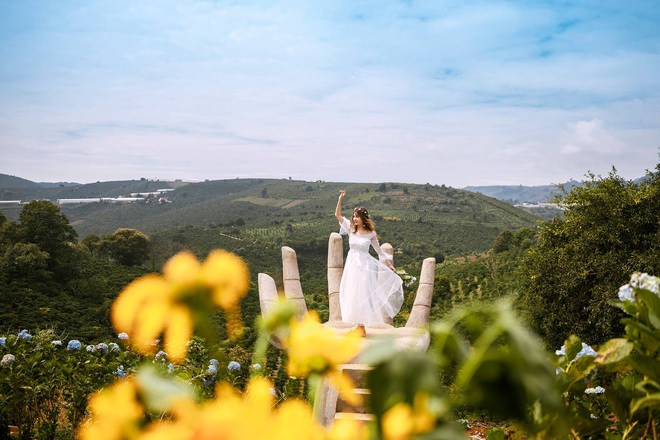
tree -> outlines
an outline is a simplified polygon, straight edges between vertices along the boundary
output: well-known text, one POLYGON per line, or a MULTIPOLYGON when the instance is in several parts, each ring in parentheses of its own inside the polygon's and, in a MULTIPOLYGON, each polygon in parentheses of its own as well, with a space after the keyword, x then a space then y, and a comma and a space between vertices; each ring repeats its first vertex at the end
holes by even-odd
POLYGON ((34 243, 40 250, 48 253, 48 267, 58 279, 65 280, 76 276, 78 272, 79 252, 71 245, 77 243, 77 232, 69 223, 68 218, 61 212, 59 207, 49 201, 33 201, 24 206, 19 216, 20 224, 18 228, 19 236, 15 239, 24 243, 34 243))
POLYGON ((92 257, 97 257, 102 253, 101 251, 103 243, 103 239, 98 236, 94 234, 88 234, 80 243, 85 246, 88 250, 92 257))
POLYGON ((607 302, 616 297, 618 287, 627 282, 634 271, 660 274, 660 224, 658 217, 660 202, 660 163, 654 173, 649 173, 643 182, 627 181, 617 175, 615 168, 605 177, 588 174, 588 180, 568 191, 560 186, 561 192, 553 201, 565 210, 565 216, 542 224, 538 236, 538 242, 529 249, 523 265, 523 293, 518 303, 531 320, 531 325, 551 347, 559 347, 571 333, 594 345, 621 334, 623 327, 620 321, 622 314, 607 302))
POLYGON ((110 257, 120 264, 128 266, 140 266, 149 259, 149 240, 146 235, 134 229, 120 228, 111 235, 104 237, 104 242, 101 246, 107 253, 110 257))
POLYGON ((25 241, 32 243, 37 244, 41 250, 45 251, 52 255, 56 253, 65 243, 77 242, 77 233, 74 228, 70 225, 68 218, 60 212, 60 208, 54 204, 48 201, 34 201, 27 204, 22 210, 19 218, 21 227, 23 231, 25 241))
POLYGON ((513 232, 508 230, 504 230, 497 236, 494 242, 492 250, 493 250, 493 253, 500 253, 509 250, 512 245, 514 237, 513 232))
POLYGON ((20 277, 32 279, 48 279, 47 271, 48 253, 40 250, 38 246, 32 243, 15 243, 6 247, 4 252, 0 257, 0 271, 4 277, 18 278, 20 277))

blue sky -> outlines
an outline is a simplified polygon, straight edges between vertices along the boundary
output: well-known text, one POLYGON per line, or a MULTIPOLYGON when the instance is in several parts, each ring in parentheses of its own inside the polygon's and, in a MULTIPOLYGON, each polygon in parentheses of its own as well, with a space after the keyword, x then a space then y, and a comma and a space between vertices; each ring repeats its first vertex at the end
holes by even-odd
POLYGON ((256 1, 160 0, 3 0, 0 9, 0 172, 33 180, 87 182, 146 178, 198 180, 243 177, 265 177, 331 181, 433 183, 453 186, 510 184, 539 185, 582 179, 587 171, 605 175, 614 165, 625 178, 637 178, 660 161, 660 8, 657 0, 531 1, 385 1, 335 0, 331 1, 273 0, 256 1))

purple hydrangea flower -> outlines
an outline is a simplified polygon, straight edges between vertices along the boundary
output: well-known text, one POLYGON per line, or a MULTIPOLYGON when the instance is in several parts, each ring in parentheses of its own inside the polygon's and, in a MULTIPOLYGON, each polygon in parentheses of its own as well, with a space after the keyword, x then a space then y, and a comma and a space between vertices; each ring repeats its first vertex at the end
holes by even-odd
POLYGON ((120 365, 117 369, 115 373, 121 378, 125 378, 126 376, 126 374, 123 368, 124 367, 120 365))
POLYGON ((215 376, 217 374, 218 370, 217 365, 211 364, 208 367, 208 372, 215 376))
POLYGON ((82 346, 79 340, 72 340, 70 341, 69 341, 67 346, 67 350, 80 350, 82 346))
POLYGON ((160 360, 164 363, 167 359, 167 354, 165 351, 161 350, 157 352, 155 356, 155 360, 160 360))
POLYGON ((230 372, 237 372, 241 370, 241 367, 239 363, 235 361, 231 361, 228 365, 228 367, 227 367, 230 372))

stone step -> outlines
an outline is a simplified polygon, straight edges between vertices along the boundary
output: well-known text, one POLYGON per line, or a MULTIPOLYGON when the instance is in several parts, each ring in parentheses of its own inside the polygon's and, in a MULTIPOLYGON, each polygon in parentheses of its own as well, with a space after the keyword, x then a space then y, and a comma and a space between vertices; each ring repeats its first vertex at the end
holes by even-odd
POLYGON ((335 420, 342 419, 351 419, 366 422, 370 422, 375 420, 375 416, 372 414, 355 413, 341 412, 337 412, 334 418, 335 420))
POLYGON ((349 403, 344 400, 341 395, 338 398, 336 408, 336 412, 351 413, 355 413, 362 414, 367 413, 366 400, 367 396, 370 395, 370 390, 363 388, 354 389, 355 393, 363 397, 364 404, 356 406, 349 403))
POLYGON ((371 371, 374 368, 366 364, 359 364, 356 363, 352 364, 343 364, 339 365, 339 370, 343 372, 349 377, 350 377, 356 387, 361 388, 367 387, 366 386, 365 380, 367 372, 371 371))

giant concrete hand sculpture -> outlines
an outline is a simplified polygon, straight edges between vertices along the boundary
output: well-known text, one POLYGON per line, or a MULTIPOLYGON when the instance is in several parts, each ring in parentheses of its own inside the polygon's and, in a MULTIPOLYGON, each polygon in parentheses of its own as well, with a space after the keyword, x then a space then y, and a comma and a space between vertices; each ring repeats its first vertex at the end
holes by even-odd
MULTIPOLYGON (((384 324, 365 327, 364 347, 375 341, 387 338, 393 340, 397 349, 410 349, 426 351, 430 343, 430 335, 427 328, 429 322, 435 274, 435 258, 428 258, 423 261, 416 297, 408 320, 404 327, 394 327, 391 318, 387 317, 384 324)), ((324 325, 338 332, 346 332, 352 330, 355 325, 342 322, 339 300, 339 290, 343 269, 343 241, 340 234, 332 233, 329 238, 327 271, 329 304, 329 319, 324 325)), ((372 416, 354 408, 347 408, 345 403, 338 396, 338 391, 325 380, 317 398, 319 403, 315 407, 314 413, 318 422, 327 427, 337 418, 346 417, 367 420, 372 416)), ((295 306, 297 316, 302 318, 307 311, 299 274, 296 252, 291 247, 282 247, 284 297, 295 306)), ((278 294, 274 278, 261 272, 258 276, 258 287, 261 311, 264 315, 278 303, 278 294)), ((347 374, 357 374, 363 376, 364 370, 370 369, 369 365, 361 364, 359 360, 354 360, 341 369, 347 374)), ((279 339, 276 335, 271 338, 271 343, 278 348, 283 348, 279 339)), ((386 243, 380 247, 386 252, 393 256, 393 248, 386 243)))
MULTIPOLYGON (((367 341, 386 338, 393 338, 397 346, 403 348, 411 348, 426 351, 430 343, 430 336, 426 328, 429 322, 435 274, 435 258, 428 258, 423 261, 418 289, 410 315, 405 327, 394 327, 388 316, 384 324, 365 327, 367 341)), ((339 288, 343 271, 343 243, 341 235, 337 233, 332 233, 329 238, 327 271, 329 302, 329 319, 324 325, 329 326, 339 332, 346 332, 356 326, 342 322, 339 301, 339 288)), ((284 297, 295 306, 298 318, 304 316, 307 310, 300 279, 296 253, 291 247, 282 247, 284 297)), ((275 282, 269 275, 260 273, 258 279, 259 295, 262 314, 266 313, 279 300, 275 282)), ((386 252, 393 255, 393 248, 386 243, 380 247, 386 252)), ((273 340, 273 345, 279 345, 278 340, 273 340)))

